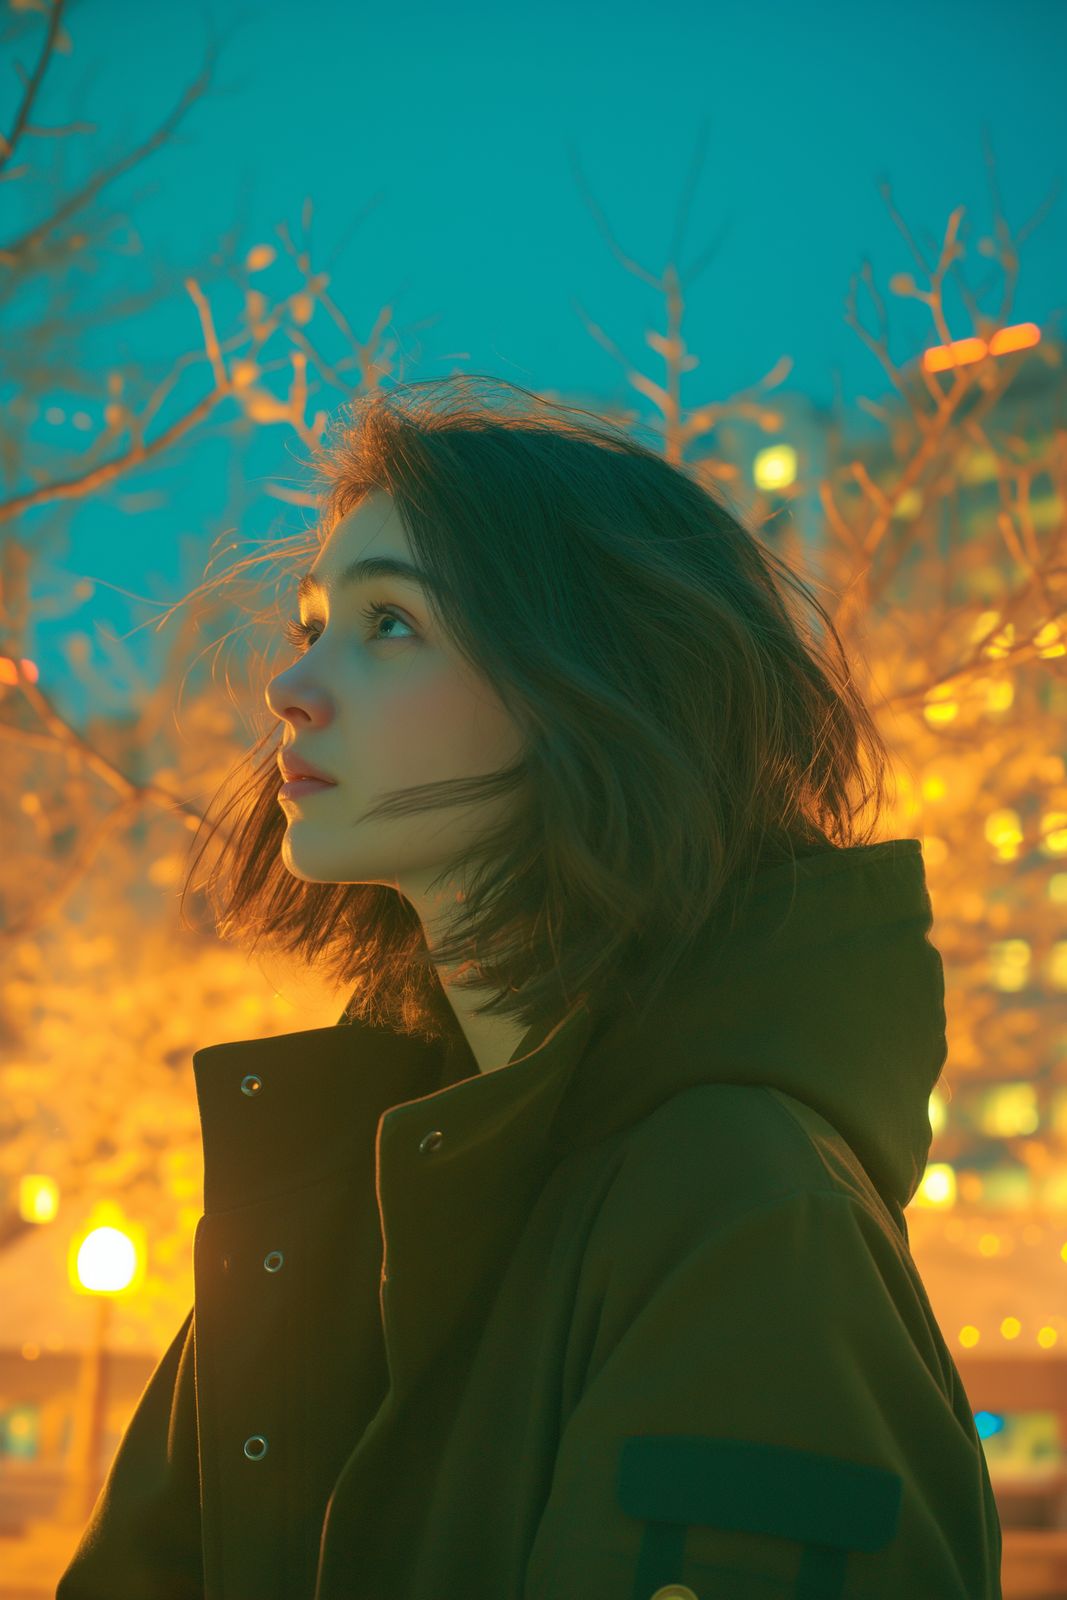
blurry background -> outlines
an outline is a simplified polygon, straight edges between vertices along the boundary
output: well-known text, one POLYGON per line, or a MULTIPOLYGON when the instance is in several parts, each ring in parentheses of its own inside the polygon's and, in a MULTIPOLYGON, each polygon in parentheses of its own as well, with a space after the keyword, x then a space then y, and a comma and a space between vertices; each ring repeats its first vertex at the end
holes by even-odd
POLYGON ((285 656, 277 620, 291 609, 285 562, 275 591, 239 582, 205 594, 205 577, 311 529, 308 448, 349 397, 454 372, 486 373, 654 434, 823 591, 898 766, 899 803, 884 836, 921 838, 947 986, 949 1062, 929 1105, 935 1140, 923 1185, 908 1212, 912 1249, 978 1419, 1005 1529, 1004 1596, 1067 1596, 1067 421, 1065 407, 1067 7, 1059 0, 919 0, 862 8, 826 0, 808 17, 786 4, 539 7, 230 3, 4 0, 0 54, 0 744, 8 768, 0 913, 0 1600, 51 1595, 144 1382, 192 1303, 192 1239, 203 1196, 192 1052, 206 1043, 330 1024, 344 1001, 309 974, 252 964, 216 939, 204 904, 198 933, 177 929, 177 892, 197 823, 228 770, 264 727, 263 685, 285 656))

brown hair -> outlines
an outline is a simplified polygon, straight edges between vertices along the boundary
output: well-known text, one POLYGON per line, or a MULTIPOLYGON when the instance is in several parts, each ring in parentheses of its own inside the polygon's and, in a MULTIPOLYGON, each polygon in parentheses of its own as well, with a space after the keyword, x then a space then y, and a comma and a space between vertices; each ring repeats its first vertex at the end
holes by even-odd
POLYGON ((286 820, 277 802, 282 725, 272 726, 241 765, 272 745, 227 809, 244 808, 207 883, 219 936, 301 958, 331 981, 356 984, 344 1016, 435 1039, 446 1029, 433 964, 478 960, 471 982, 495 991, 479 1012, 550 1027, 566 1010, 621 983, 634 1005, 650 1005, 714 911, 729 910, 731 928, 760 865, 869 841, 885 799, 888 752, 856 687, 833 621, 812 593, 694 474, 600 416, 556 404, 501 380, 489 379, 511 408, 480 406, 472 392, 477 374, 374 391, 343 408, 314 452, 319 544, 372 489, 393 497, 416 560, 442 583, 429 605, 452 644, 489 682, 525 738, 524 760, 496 774, 395 791, 366 815, 395 816, 513 793, 509 817, 441 871, 466 887, 451 936, 429 953, 416 911, 396 890, 378 884, 307 883, 290 874, 280 859, 286 820), (835 657, 780 597, 770 567, 817 611, 837 647, 835 657), (866 752, 875 783, 853 804, 866 752), (874 794, 875 819, 860 832, 855 818, 874 794))

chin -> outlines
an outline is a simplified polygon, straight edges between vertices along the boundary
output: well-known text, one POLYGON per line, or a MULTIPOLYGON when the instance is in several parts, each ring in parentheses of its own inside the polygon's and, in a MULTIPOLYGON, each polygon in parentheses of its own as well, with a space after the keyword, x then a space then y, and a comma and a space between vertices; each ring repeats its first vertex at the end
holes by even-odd
POLYGON ((307 882, 330 882, 339 881, 341 876, 330 871, 327 863, 315 862, 313 858, 313 852, 293 848, 291 832, 288 828, 281 847, 281 857, 283 865, 294 877, 307 882))

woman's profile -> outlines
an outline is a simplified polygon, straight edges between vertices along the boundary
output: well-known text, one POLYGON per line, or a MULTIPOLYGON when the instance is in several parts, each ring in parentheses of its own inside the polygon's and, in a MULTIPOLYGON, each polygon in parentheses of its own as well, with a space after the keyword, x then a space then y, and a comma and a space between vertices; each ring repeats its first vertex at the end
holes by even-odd
POLYGON ((493 379, 487 401, 467 377, 407 385, 353 401, 316 457, 319 509, 311 558, 292 568, 284 654, 265 691, 271 727, 249 756, 210 888, 219 937, 302 960, 351 994, 336 1026, 200 1047, 192 1058, 204 1141, 204 1208, 195 1243, 195 1301, 139 1401, 56 1600, 740 1600, 748 1595, 999 1600, 1000 1526, 974 1418, 909 1250, 906 1217, 931 1145, 927 1104, 946 1057, 943 975, 918 839, 879 839, 890 761, 828 611, 700 475, 604 419, 493 379))

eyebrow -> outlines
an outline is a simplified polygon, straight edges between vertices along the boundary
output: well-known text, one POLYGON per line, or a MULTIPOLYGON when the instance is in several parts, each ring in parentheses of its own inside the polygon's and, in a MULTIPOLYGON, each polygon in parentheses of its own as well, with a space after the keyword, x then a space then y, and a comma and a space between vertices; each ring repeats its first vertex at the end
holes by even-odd
MULTIPOLYGON (((354 561, 341 570, 337 580, 338 587, 344 587, 363 581, 381 578, 395 578, 417 584, 428 589, 439 590, 441 586, 429 573, 404 560, 390 557, 373 557, 354 561)), ((300 601, 309 600, 313 595, 324 591, 324 585, 313 573, 309 572, 300 577, 297 587, 297 596, 300 601)))

